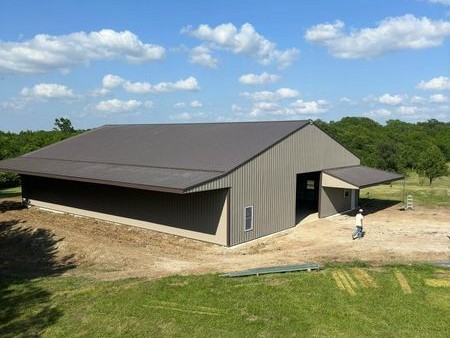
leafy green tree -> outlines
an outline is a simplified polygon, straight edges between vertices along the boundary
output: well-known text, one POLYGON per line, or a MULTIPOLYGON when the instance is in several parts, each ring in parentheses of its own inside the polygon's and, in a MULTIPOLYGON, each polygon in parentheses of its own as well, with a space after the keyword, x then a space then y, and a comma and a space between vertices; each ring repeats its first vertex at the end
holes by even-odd
POLYGON ((376 166, 377 159, 376 158, 375 151, 376 145, 383 133, 383 127, 375 121, 365 117, 345 117, 336 122, 331 121, 327 126, 325 121, 316 121, 320 127, 326 131, 333 137, 350 150, 361 159, 362 164, 370 166, 376 166))
POLYGON ((433 139, 435 144, 439 147, 445 157, 447 161, 450 161, 450 122, 440 122, 435 119, 431 119, 425 122, 420 122, 416 124, 421 127, 425 133, 426 133, 433 139))
POLYGON ((54 130, 56 131, 60 131, 66 133, 71 133, 75 132, 75 130, 72 125, 72 122, 67 118, 62 117, 60 118, 56 118, 54 124, 55 125, 54 130))
POLYGON ((376 167, 385 170, 395 172, 403 171, 400 162, 398 158, 398 150, 395 142, 387 138, 382 140, 376 145, 375 152, 375 161, 376 167))
MULTIPOLYGON (((18 133, 4 132, 0 131, 0 160, 16 157, 62 140, 72 136, 82 131, 81 130, 75 131, 69 119, 63 118, 55 119, 55 128, 51 131, 22 131, 18 133)), ((18 175, 10 173, 4 173, 0 172, 0 189, 20 185, 20 179, 18 175)))
POLYGON ((314 123, 324 130, 358 156, 362 164, 386 170, 405 173, 409 170, 419 171, 418 166, 422 160, 423 154, 427 153, 431 148, 439 148, 446 160, 450 162, 450 122, 440 122, 434 119, 416 124, 397 120, 388 120, 386 125, 382 125, 368 118, 362 117, 344 117, 340 121, 328 123, 318 119, 314 123))
POLYGON ((21 182, 20 181, 20 177, 17 175, 13 173, 8 173, 0 172, 0 189, 4 189, 14 187, 20 186, 21 182))
POLYGON ((427 151, 423 153, 421 157, 417 167, 419 174, 423 175, 429 179, 429 184, 431 185, 433 180, 436 178, 448 175, 448 168, 444 156, 437 146, 433 146, 427 151))

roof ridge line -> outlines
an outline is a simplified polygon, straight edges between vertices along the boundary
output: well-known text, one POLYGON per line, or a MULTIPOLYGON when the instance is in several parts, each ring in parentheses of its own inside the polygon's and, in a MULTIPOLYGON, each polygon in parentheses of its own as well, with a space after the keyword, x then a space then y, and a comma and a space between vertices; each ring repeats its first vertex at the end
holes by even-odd
POLYGON ((116 127, 139 126, 165 126, 200 125, 204 125, 209 124, 209 125, 232 124, 246 124, 269 123, 290 123, 307 122, 311 121, 307 119, 302 120, 276 120, 254 121, 235 121, 213 122, 199 122, 177 123, 141 123, 143 124, 138 123, 112 124, 106 124, 101 127, 116 127))

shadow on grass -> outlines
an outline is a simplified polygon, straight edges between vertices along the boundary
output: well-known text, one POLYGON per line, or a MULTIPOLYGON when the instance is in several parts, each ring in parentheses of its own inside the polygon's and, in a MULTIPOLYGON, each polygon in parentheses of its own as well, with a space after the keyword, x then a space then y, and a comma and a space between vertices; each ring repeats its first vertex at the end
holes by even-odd
MULTIPOLYGON (((382 210, 389 208, 395 205, 399 204, 399 208, 401 204, 402 206, 402 202, 398 200, 388 200, 376 199, 360 198, 359 203, 361 208, 364 209, 364 213, 365 215, 375 213, 382 210)), ((355 209, 354 214, 356 214, 357 210, 356 211, 355 209)))
POLYGON ((51 303, 51 293, 33 283, 33 279, 43 277, 54 276, 75 267, 72 256, 57 258, 57 244, 62 239, 57 239, 50 231, 43 229, 36 229, 26 226, 26 221, 13 219, 6 221, 0 221, 0 337, 39 337, 44 329, 52 325, 62 316, 62 312, 51 303))

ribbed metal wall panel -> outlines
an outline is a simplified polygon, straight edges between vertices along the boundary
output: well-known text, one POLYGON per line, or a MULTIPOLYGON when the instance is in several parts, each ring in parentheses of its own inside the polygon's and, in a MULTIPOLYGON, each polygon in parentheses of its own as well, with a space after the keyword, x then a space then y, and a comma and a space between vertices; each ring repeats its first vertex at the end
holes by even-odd
POLYGON ((346 197, 344 193, 347 189, 326 187, 322 187, 320 191, 321 197, 321 217, 327 217, 335 214, 341 212, 345 212, 351 210, 351 191, 346 197))
POLYGON ((230 216, 229 220, 230 232, 229 245, 236 245, 263 236, 295 226, 296 174, 301 173, 321 171, 325 169, 346 166, 357 165, 361 162, 356 156, 314 125, 308 125, 228 175, 222 178, 193 189, 189 192, 193 192, 226 188, 230 188, 230 216), (244 208, 249 205, 254 205, 254 227, 252 231, 244 232, 244 208))
MULTIPOLYGON (((205 236, 200 235, 204 234, 214 236, 218 233, 223 209, 229 191, 225 189, 206 191, 189 194, 178 194, 158 192, 81 182, 31 176, 22 176, 23 197, 33 200, 115 216, 149 222, 199 233, 198 239, 204 240, 205 236)), ((226 238, 218 238, 222 244, 226 244, 226 238)))

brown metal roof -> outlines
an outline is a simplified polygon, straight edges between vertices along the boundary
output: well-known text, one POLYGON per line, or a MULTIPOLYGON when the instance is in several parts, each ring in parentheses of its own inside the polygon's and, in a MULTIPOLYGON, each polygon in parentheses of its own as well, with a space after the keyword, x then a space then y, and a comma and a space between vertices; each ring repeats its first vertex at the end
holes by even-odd
POLYGON ((327 174, 357 187, 362 188, 370 186, 402 179, 405 177, 399 174, 381 170, 364 166, 350 166, 352 167, 347 167, 332 169, 322 171, 327 174))
POLYGON ((34 158, 20 157, 0 162, 0 167, 20 174, 41 176, 55 178, 121 186, 150 190, 181 193, 188 188, 210 180, 222 174, 217 172, 204 171, 184 170, 138 166, 117 165, 91 162, 70 161, 34 158))
POLYGON ((216 123, 192 124, 128 125, 108 125, 82 134, 16 158, 0 161, 0 170, 32 175, 60 178, 164 191, 183 192, 188 188, 222 176, 245 163, 308 124, 310 121, 278 121, 268 122, 216 123))

